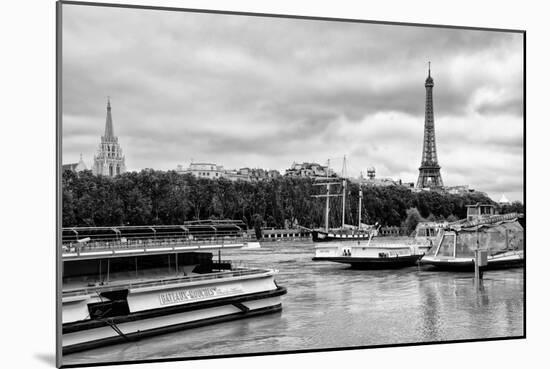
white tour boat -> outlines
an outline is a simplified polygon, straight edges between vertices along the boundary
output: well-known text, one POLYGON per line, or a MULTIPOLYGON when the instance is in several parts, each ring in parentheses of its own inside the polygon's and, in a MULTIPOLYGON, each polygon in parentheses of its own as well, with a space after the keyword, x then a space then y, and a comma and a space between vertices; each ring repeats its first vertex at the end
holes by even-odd
POLYGON ((312 260, 315 261, 328 261, 349 264, 352 268, 363 269, 400 268, 416 265, 420 259, 424 254, 424 246, 413 243, 394 243, 381 241, 379 240, 373 243, 372 237, 365 241, 352 241, 342 242, 320 243, 315 246, 315 255, 312 260))
POLYGON ((219 222, 202 222, 175 226, 75 228, 63 228, 63 238, 62 337, 63 355, 106 345, 137 340, 144 337, 264 314, 282 311, 281 297, 287 290, 275 283, 276 270, 260 268, 239 268, 221 259, 221 251, 229 249, 254 248, 260 246, 246 237, 246 232, 242 231, 244 224, 219 222), (214 255, 218 251, 217 260, 214 255))

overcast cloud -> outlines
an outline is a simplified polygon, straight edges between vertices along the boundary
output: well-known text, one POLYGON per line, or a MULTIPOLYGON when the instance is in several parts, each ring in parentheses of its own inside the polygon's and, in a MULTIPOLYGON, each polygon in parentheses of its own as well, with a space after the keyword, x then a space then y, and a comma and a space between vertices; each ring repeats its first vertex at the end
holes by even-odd
POLYGON ((349 173, 354 176, 374 165, 379 177, 399 178, 410 183, 417 180, 422 148, 427 61, 431 60, 434 82, 434 106, 438 157, 445 186, 467 184, 498 200, 503 193, 511 200, 523 200, 523 35, 511 33, 288 19, 63 5, 63 163, 77 162, 80 152, 89 168, 104 128, 107 96, 111 97, 114 129, 125 154, 127 169, 175 169, 177 164, 188 165, 190 161, 214 162, 227 168, 256 167, 285 171, 294 161, 332 162, 338 171, 341 167, 341 157, 347 155, 349 173))

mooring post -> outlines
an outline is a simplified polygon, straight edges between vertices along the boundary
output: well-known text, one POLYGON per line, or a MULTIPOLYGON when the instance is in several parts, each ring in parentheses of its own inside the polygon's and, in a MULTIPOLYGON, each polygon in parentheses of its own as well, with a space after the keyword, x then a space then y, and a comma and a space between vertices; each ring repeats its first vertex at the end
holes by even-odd
POLYGON ((479 259, 479 236, 477 228, 476 230, 476 247, 474 253, 474 282, 476 291, 479 291, 480 281, 479 259))
POLYGON ((483 277, 483 272, 480 268, 488 265, 488 254, 487 250, 481 250, 479 246, 479 235, 476 230, 476 248, 474 252, 474 263, 475 277, 474 275, 475 281, 475 286, 476 290, 480 290, 481 281, 483 277))
POLYGON ((479 260, 479 250, 480 249, 476 248, 474 254, 474 271, 475 289, 479 291, 480 279, 479 260))

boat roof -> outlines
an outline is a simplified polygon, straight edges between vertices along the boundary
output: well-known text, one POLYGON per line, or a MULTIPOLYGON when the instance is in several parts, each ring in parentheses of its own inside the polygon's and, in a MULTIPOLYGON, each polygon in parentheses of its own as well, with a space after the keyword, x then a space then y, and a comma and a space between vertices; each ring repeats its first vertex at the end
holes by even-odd
POLYGON ((249 240, 245 222, 240 221, 224 220, 208 220, 206 221, 193 221, 178 225, 109 226, 91 227, 66 227, 62 229, 62 252, 63 260, 74 260, 153 255, 188 252, 221 250, 222 249, 246 247, 249 240))
POLYGON ((163 225, 115 226, 71 227, 62 227, 62 243, 77 242, 82 239, 99 240, 107 241, 112 240, 144 238, 168 238, 187 237, 191 236, 198 237, 207 237, 229 235, 234 235, 239 232, 246 231, 247 227, 243 221, 237 220, 199 220, 195 221, 190 221, 177 225, 163 225))
POLYGON ((523 218, 525 214, 519 213, 507 213, 509 214, 497 215, 491 215, 471 220, 462 220, 448 224, 448 226, 444 229, 449 230, 457 231, 464 230, 476 230, 480 229, 484 227, 493 227, 498 226, 504 223, 510 223, 518 221, 519 218, 523 218))

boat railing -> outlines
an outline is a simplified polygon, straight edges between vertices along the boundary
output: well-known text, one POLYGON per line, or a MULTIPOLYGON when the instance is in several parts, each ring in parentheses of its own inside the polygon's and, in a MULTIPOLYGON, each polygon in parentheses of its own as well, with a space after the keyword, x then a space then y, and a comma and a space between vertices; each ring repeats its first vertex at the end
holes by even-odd
POLYGON ((123 288, 128 290, 142 288, 161 286, 173 284, 212 280, 216 280, 222 278, 237 277, 267 273, 271 271, 270 269, 262 269, 256 268, 252 269, 236 268, 232 270, 205 274, 159 278, 154 280, 142 281, 127 281, 100 283, 90 286, 80 288, 68 289, 63 291, 63 297, 77 296, 82 295, 98 294, 104 292, 115 290, 119 290, 123 288))
POLYGON ((63 243, 71 241, 76 242, 86 239, 95 240, 128 239, 141 238, 153 238, 186 237, 192 238, 196 237, 223 236, 235 236, 245 234, 248 232, 245 224, 241 221, 212 221, 198 221, 188 222, 178 225, 155 225, 129 226, 65 227, 62 228, 62 237, 63 243))
POLYGON ((200 248, 202 246, 221 247, 219 248, 229 247, 243 243, 254 241, 256 240, 247 236, 236 237, 228 236, 214 237, 194 238, 183 237, 173 238, 162 238, 158 239, 146 238, 139 238, 112 240, 92 240, 85 242, 67 242, 62 244, 63 253, 79 255, 84 252, 125 250, 132 249, 146 249, 149 251, 155 251, 155 249, 164 249, 168 247, 175 247, 196 246, 200 248))

